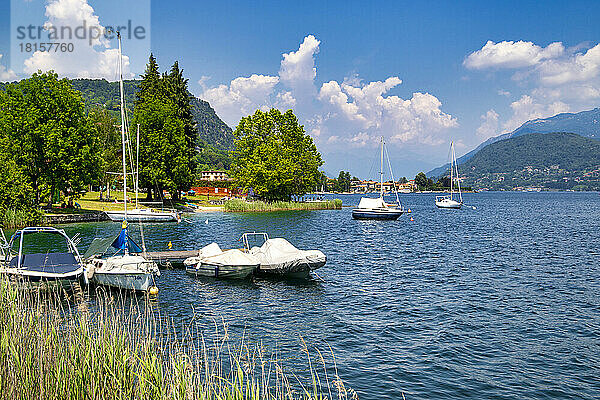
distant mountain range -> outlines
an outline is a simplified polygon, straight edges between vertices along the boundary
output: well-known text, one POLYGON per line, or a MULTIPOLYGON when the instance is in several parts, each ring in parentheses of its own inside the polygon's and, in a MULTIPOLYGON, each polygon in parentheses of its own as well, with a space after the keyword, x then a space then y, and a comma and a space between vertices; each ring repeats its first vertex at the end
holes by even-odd
POLYGON ((572 133, 529 133, 498 141, 486 146, 459 167, 459 171, 465 185, 477 188, 487 188, 497 190, 512 190, 516 188, 535 187, 551 189, 600 190, 600 141, 572 133))
MULTIPOLYGON (((220 150, 227 151, 232 147, 234 138, 232 133, 232 129, 223 122, 217 115, 209 103, 197 98, 190 94, 192 109, 192 113, 197 123, 198 134, 198 138, 220 150)), ((73 79, 72 81, 74 88, 82 93, 87 107, 92 107, 97 104, 104 107, 111 111, 118 112, 120 108, 119 91, 119 86, 118 82, 109 82, 103 79, 73 79)), ((124 81, 125 99, 128 111, 131 115, 133 108, 135 97, 140 81, 132 80, 124 81)), ((0 90, 2 90, 5 84, 0 83, 0 90)))
MULTIPOLYGON (((596 108, 592 110, 575 113, 561 113, 549 118, 532 120, 525 123, 515 130, 511 132, 491 138, 482 143, 476 148, 458 159, 459 166, 465 163, 481 150, 489 145, 499 141, 532 133, 539 133, 566 132, 575 133, 581 136, 596 139, 600 139, 600 108, 596 108)), ((449 164, 433 169, 426 174, 428 177, 437 178, 446 172, 449 168, 449 164)))

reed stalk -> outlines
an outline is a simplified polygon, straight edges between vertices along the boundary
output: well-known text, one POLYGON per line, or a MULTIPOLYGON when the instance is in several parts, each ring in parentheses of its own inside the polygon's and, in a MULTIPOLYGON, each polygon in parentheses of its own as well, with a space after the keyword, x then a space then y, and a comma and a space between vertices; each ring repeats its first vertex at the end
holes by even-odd
POLYGON ((337 367, 327 367, 322 354, 312 357, 305 344, 302 349, 308 365, 300 368, 305 378, 299 378, 288 370, 275 354, 268 355, 262 344, 251 345, 246 338, 232 340, 226 325, 215 324, 215 333, 210 339, 200 333, 203 328, 195 318, 185 326, 178 327, 172 319, 160 315, 152 304, 145 300, 140 303, 119 301, 108 295, 93 295, 95 302, 87 304, 86 296, 72 296, 54 292, 24 290, 1 278, 0 288, 0 399, 144 399, 218 400, 267 399, 344 399, 356 397, 355 393, 345 388, 337 373, 337 367), (319 362, 317 369, 311 358, 319 362))

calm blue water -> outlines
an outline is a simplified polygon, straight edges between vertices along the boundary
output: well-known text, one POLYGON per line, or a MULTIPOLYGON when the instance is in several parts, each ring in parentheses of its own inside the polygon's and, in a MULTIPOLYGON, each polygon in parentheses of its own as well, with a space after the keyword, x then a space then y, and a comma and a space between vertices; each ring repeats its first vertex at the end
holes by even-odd
MULTIPOLYGON (((191 318, 192 306, 200 323, 210 332, 215 320, 228 322, 233 332, 244 332, 277 350, 283 355, 298 355, 300 336, 321 349, 333 348, 341 378, 364 399, 398 399, 403 391, 408 398, 446 399, 451 398, 498 399, 600 399, 600 196, 596 193, 483 193, 465 195, 465 202, 478 209, 436 210, 433 195, 401 195, 404 206, 412 209, 413 223, 406 214, 397 221, 352 221, 351 210, 258 214, 205 213, 191 217, 193 223, 145 225, 147 247, 162 251, 171 240, 175 249, 195 249, 216 240, 223 247, 241 247, 237 239, 245 231, 267 231, 271 237, 283 236, 302 249, 320 249, 328 255, 328 264, 318 272, 320 278, 304 282, 257 280, 246 283, 195 279, 178 270, 162 271, 158 304, 164 314, 184 321, 191 318)), ((100 223, 66 227, 68 233, 83 232, 83 250, 95 235, 102 236, 118 232, 118 224, 100 223)), ((358 204, 359 196, 341 196, 346 204, 358 204)))

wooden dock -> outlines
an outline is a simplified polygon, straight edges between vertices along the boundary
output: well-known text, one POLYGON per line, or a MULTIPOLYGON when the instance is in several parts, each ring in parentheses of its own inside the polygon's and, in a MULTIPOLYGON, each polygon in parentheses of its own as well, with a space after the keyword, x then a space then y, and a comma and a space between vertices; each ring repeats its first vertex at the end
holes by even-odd
POLYGON ((157 263, 161 266, 167 266, 183 265, 184 260, 190 257, 198 256, 200 250, 169 250, 165 251, 151 251, 146 253, 147 258, 157 263))

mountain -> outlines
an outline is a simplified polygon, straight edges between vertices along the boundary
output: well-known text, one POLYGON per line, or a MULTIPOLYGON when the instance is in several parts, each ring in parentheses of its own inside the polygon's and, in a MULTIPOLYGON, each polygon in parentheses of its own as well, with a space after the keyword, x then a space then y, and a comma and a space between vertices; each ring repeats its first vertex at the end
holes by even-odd
MULTIPOLYGON (((528 121, 512 132, 490 138, 473 150, 458 158, 459 165, 464 163, 475 155, 482 149, 491 144, 501 140, 533 133, 571 132, 582 136, 596 139, 600 139, 600 108, 596 108, 592 110, 575 113, 561 113, 549 118, 532 120, 528 121)), ((446 172, 449 168, 449 164, 434 169, 425 174, 429 177, 438 177, 446 172)))
POLYGON ((522 134, 487 145, 459 167, 459 171, 463 179, 463 184, 477 188, 502 189, 510 190, 521 187, 539 187, 553 189, 600 190, 600 141, 572 133, 555 132, 553 133, 536 133, 522 134))
MULTIPOLYGON (((228 150, 232 147, 234 138, 232 133, 232 129, 223 122, 217 115, 208 102, 197 98, 190 94, 190 100, 192 107, 192 114, 197 122, 198 138, 220 150, 228 150)), ((120 104, 119 95, 119 86, 118 82, 109 82, 103 79, 74 79, 72 81, 74 88, 82 93, 87 106, 91 107, 97 104, 103 106, 112 111, 119 111, 120 104)), ((135 96, 138 90, 140 81, 132 80, 128 80, 124 82, 124 88, 125 100, 129 113, 132 113, 135 96)))

